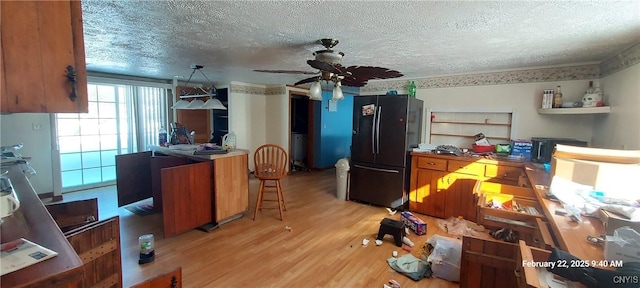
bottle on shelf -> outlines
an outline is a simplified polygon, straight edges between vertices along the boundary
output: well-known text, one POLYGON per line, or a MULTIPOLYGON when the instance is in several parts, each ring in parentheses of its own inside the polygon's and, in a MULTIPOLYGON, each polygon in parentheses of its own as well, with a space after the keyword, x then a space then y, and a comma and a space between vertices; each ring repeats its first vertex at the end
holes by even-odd
POLYGON ((415 98, 416 96, 416 89, 417 89, 416 85, 414 81, 411 81, 410 85, 409 83, 408 95, 415 98))
POLYGON ((589 81, 589 86, 586 92, 586 94, 593 94, 595 90, 594 89, 593 85, 593 81, 589 81))
POLYGON ((558 85, 554 95, 553 98, 553 104, 552 108, 562 108, 562 96, 561 87, 562 86, 558 85))
POLYGON ((167 130, 163 127, 165 126, 161 126, 160 130, 159 131, 159 146, 168 146, 167 137, 167 130))

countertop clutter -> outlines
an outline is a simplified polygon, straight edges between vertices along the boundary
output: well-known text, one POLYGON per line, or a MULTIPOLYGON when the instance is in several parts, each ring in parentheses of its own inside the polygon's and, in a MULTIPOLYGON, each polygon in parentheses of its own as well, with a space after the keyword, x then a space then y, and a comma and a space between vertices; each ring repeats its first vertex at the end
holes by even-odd
MULTIPOLYGON (((493 230, 501 228, 518 233, 519 239, 502 240, 484 239, 463 235, 461 272, 460 287, 476 283, 498 283, 494 276, 503 275, 502 281, 514 287, 540 287, 546 272, 522 266, 523 261, 546 261, 555 247, 589 263, 619 263, 614 259, 606 258, 604 244, 587 241, 605 234, 605 228, 599 217, 582 216, 578 221, 560 212, 564 210, 562 204, 548 197, 553 175, 569 178, 579 183, 596 186, 596 181, 617 180, 606 177, 610 172, 606 167, 612 163, 618 165, 620 169, 637 169, 640 162, 639 151, 634 152, 578 147, 561 148, 566 145, 559 145, 553 156, 550 171, 538 163, 510 161, 465 155, 457 156, 413 151, 409 209, 415 212, 440 218, 459 217, 475 222, 493 230)), ((625 177, 635 184, 625 187, 636 187, 640 184, 631 177, 625 177)), ((616 267, 598 267, 606 269, 616 269, 616 267)))

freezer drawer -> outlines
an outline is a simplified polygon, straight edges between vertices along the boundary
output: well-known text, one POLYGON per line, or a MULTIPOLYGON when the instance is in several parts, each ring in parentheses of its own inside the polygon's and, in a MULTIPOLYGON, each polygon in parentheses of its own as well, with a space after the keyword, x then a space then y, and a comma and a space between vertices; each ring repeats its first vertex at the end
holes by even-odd
POLYGON ((408 197, 405 179, 405 168, 383 168, 361 164, 353 164, 351 168, 350 177, 350 188, 349 196, 351 200, 355 200, 381 206, 397 209, 403 209, 404 205, 408 202, 408 197))

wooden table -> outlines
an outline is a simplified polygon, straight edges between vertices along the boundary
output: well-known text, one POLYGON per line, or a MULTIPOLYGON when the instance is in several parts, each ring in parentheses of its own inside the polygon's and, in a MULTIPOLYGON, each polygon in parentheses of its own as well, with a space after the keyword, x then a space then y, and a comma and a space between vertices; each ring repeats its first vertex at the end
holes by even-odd
POLYGON ((20 238, 24 238, 59 253, 57 256, 2 276, 0 279, 1 287, 59 287, 66 286, 75 287, 82 275, 81 270, 83 263, 54 221, 32 187, 19 165, 2 166, 2 171, 9 170, 8 176, 11 180, 20 202, 20 208, 10 216, 4 218, 0 228, 1 242, 5 243, 20 238))

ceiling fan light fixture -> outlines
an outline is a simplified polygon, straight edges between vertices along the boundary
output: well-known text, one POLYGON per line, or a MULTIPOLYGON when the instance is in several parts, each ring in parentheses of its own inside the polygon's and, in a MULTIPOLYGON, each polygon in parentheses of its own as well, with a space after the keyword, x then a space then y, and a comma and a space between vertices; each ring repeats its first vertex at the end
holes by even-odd
POLYGON ((314 82, 313 82, 309 89, 308 96, 313 100, 322 100, 322 90, 321 85, 319 80, 314 82))
POLYGON ((333 95, 332 100, 337 101, 344 99, 343 90, 342 92, 341 86, 341 82, 336 82, 336 83, 333 89, 333 95))

